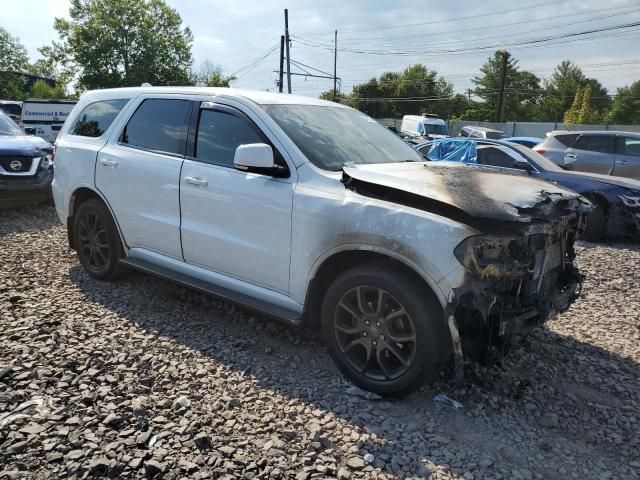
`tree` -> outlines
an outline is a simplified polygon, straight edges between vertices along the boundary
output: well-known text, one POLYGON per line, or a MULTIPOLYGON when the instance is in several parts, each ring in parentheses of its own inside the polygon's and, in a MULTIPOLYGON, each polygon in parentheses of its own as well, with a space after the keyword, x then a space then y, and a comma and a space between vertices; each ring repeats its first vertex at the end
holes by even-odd
POLYGON ((53 87, 41 80, 36 80, 33 84, 29 90, 28 96, 34 98, 56 98, 60 99, 65 97, 64 89, 61 85, 57 84, 53 87))
POLYGON ((28 65, 28 56, 26 48, 17 37, 13 37, 6 29, 0 27, 0 71, 12 71, 21 72, 25 71, 28 65))
POLYGON ((333 88, 328 90, 324 91, 320 94, 319 98, 325 100, 334 101, 338 103, 345 104, 349 104, 349 96, 341 92, 337 92, 334 100, 334 92, 333 88))
POLYGON ((25 79, 22 77, 11 72, 23 72, 27 69, 28 63, 28 59, 27 50, 17 37, 13 37, 8 31, 0 26, 0 98, 7 99, 14 99, 19 100, 24 98, 25 79))
POLYGON ((607 123, 612 124, 624 125, 631 124, 640 124, 640 81, 635 81, 629 86, 617 89, 617 92, 606 118, 607 123))
POLYGON ((578 86, 570 108, 564 113, 563 123, 568 124, 579 124, 579 119, 580 111, 582 107, 583 90, 581 86, 578 86))
POLYGON ((539 113, 539 120, 546 121, 557 121, 570 108, 579 88, 591 84, 592 94, 591 102, 598 111, 605 111, 609 106, 610 100, 607 94, 607 90, 595 79, 586 77, 580 67, 568 60, 563 60, 555 69, 549 80, 545 83, 543 99, 540 104, 539 113))
POLYGON ((592 124, 597 122, 599 118, 598 112, 593 108, 591 103, 592 93, 592 87, 590 83, 587 83, 583 90, 582 97, 582 102, 579 113, 577 123, 582 124, 592 124))
MULTIPOLYGON (((533 73, 526 71, 519 71, 518 60, 509 55, 507 62, 504 91, 503 118, 511 121, 520 120, 531 120, 535 114, 534 107, 541 96, 540 80, 533 73)), ((483 99, 486 105, 480 111, 484 113, 484 117, 476 120, 493 121, 496 116, 501 88, 502 74, 502 58, 503 52, 497 50, 480 69, 482 75, 474 77, 472 81, 475 86, 475 94, 483 99)))
POLYGON ((192 62, 191 49, 193 39, 190 27, 183 27, 181 18, 177 11, 167 6, 163 0, 71 0, 70 19, 56 18, 54 25, 61 40, 52 44, 46 52, 60 63, 74 69, 77 74, 77 85, 79 89, 134 86, 147 82, 156 85, 182 85, 191 83, 190 68, 192 62))
POLYGON ((214 63, 208 60, 204 60, 196 72, 192 72, 193 83, 198 86, 215 87, 229 87, 231 82, 238 78, 234 76, 225 76, 221 66, 214 63))
POLYGON ((378 78, 374 78, 363 84, 354 85, 350 100, 350 105, 376 118, 396 118, 409 114, 435 113, 444 117, 460 110, 460 99, 454 97, 452 84, 442 77, 438 77, 436 71, 431 71, 423 64, 417 64, 407 68, 402 72, 385 72, 378 78), (452 108, 454 100, 457 108, 452 108))

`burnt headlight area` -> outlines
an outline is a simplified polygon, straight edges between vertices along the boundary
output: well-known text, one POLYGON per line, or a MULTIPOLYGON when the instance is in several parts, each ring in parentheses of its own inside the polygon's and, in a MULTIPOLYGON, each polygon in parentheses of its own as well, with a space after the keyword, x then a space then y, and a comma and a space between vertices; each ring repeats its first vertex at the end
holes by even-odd
POLYGON ((470 272, 483 277, 520 276, 532 270, 535 257, 530 255, 528 246, 523 239, 509 236, 502 237, 486 235, 468 237, 454 249, 454 254, 460 263, 470 272))

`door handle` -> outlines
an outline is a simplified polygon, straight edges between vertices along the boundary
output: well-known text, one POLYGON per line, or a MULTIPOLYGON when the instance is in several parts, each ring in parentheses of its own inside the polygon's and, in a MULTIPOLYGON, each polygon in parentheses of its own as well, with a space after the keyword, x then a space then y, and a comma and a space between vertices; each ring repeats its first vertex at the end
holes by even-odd
POLYGON ((195 186, 205 187, 208 185, 208 181, 205 179, 197 177, 184 177, 184 182, 195 186))
POLYGON ((574 159, 578 157, 574 154, 568 153, 570 154, 565 154, 565 155, 566 158, 570 158, 574 159))
POLYGON ((629 161, 625 160, 620 160, 616 162, 619 165, 625 166, 629 164, 629 161))
POLYGON ((102 159, 100 159, 100 163, 104 166, 108 167, 115 168, 118 166, 118 162, 114 160, 102 159))

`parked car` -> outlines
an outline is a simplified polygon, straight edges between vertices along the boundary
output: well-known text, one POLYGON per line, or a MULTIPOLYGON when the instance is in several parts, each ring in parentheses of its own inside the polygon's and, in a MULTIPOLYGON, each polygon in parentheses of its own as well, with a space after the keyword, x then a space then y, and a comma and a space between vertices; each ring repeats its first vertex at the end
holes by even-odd
POLYGON ((401 127, 401 133, 410 137, 420 137, 424 140, 449 137, 449 133, 447 123, 437 115, 433 114, 425 114, 423 115, 405 115, 402 120, 401 127))
POLYGON ((636 133, 616 131, 555 131, 548 133, 544 141, 535 147, 536 151, 548 158, 558 165, 565 169, 632 178, 640 180, 640 134, 636 133))
POLYGON ((24 103, 20 101, 4 100, 0 100, 0 110, 9 116, 13 120, 17 123, 20 120, 22 108, 22 103, 24 103))
POLYGON ((506 138, 502 138, 503 141, 507 141, 512 143, 516 143, 527 147, 532 148, 541 143, 544 139, 537 137, 508 137, 506 138))
POLYGON ((51 192, 50 187, 53 177, 53 146, 40 138, 28 135, 13 121, 4 113, 0 111, 0 208, 11 208, 51 200, 51 192))
POLYGON ((20 122, 23 127, 33 129, 35 135, 49 142, 54 142, 63 124, 76 102, 75 100, 35 99, 29 99, 22 103, 21 119, 20 122))
POLYGON ((460 137, 482 138, 489 139, 500 139, 505 137, 504 132, 486 127, 472 126, 463 126, 458 135, 460 137))
POLYGON ((581 217, 591 207, 581 196, 562 187, 526 177, 448 168, 426 163, 421 155, 382 125, 358 111, 339 104, 306 97, 220 88, 138 87, 87 92, 81 98, 59 134, 53 190, 57 213, 68 229, 69 242, 87 273, 99 280, 116 279, 128 266, 217 295, 293 324, 318 325, 334 360, 347 377, 359 386, 385 395, 406 392, 437 373, 444 362, 453 357, 459 373, 463 356, 490 345, 503 345, 572 305, 582 279, 575 262, 574 243, 581 217), (512 189, 497 188, 508 181, 512 189))
POLYGON ((584 239, 594 241, 599 240, 605 236, 622 237, 640 239, 640 181, 591 173, 565 171, 543 156, 525 147, 501 141, 466 139, 456 139, 454 147, 436 148, 441 142, 429 142, 421 145, 416 148, 431 160, 436 161, 442 159, 466 163, 482 169, 496 167, 503 171, 507 171, 550 181, 577 192, 589 199, 594 206, 594 210, 584 217, 581 225, 580 234, 584 239), (451 154, 442 153, 443 150, 451 154))

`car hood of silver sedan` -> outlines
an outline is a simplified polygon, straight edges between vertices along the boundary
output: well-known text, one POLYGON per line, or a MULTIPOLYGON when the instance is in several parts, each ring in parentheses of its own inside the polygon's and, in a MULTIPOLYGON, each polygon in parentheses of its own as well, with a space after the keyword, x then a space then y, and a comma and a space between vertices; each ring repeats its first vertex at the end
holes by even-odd
POLYGON ((548 220, 572 213, 583 213, 591 210, 591 204, 577 193, 554 184, 522 175, 480 170, 461 164, 436 165, 431 163, 409 162, 405 163, 357 165, 343 168, 343 182, 346 187, 362 194, 431 211, 468 224, 477 224, 477 219, 485 219, 512 222, 531 222, 537 220, 548 220))

